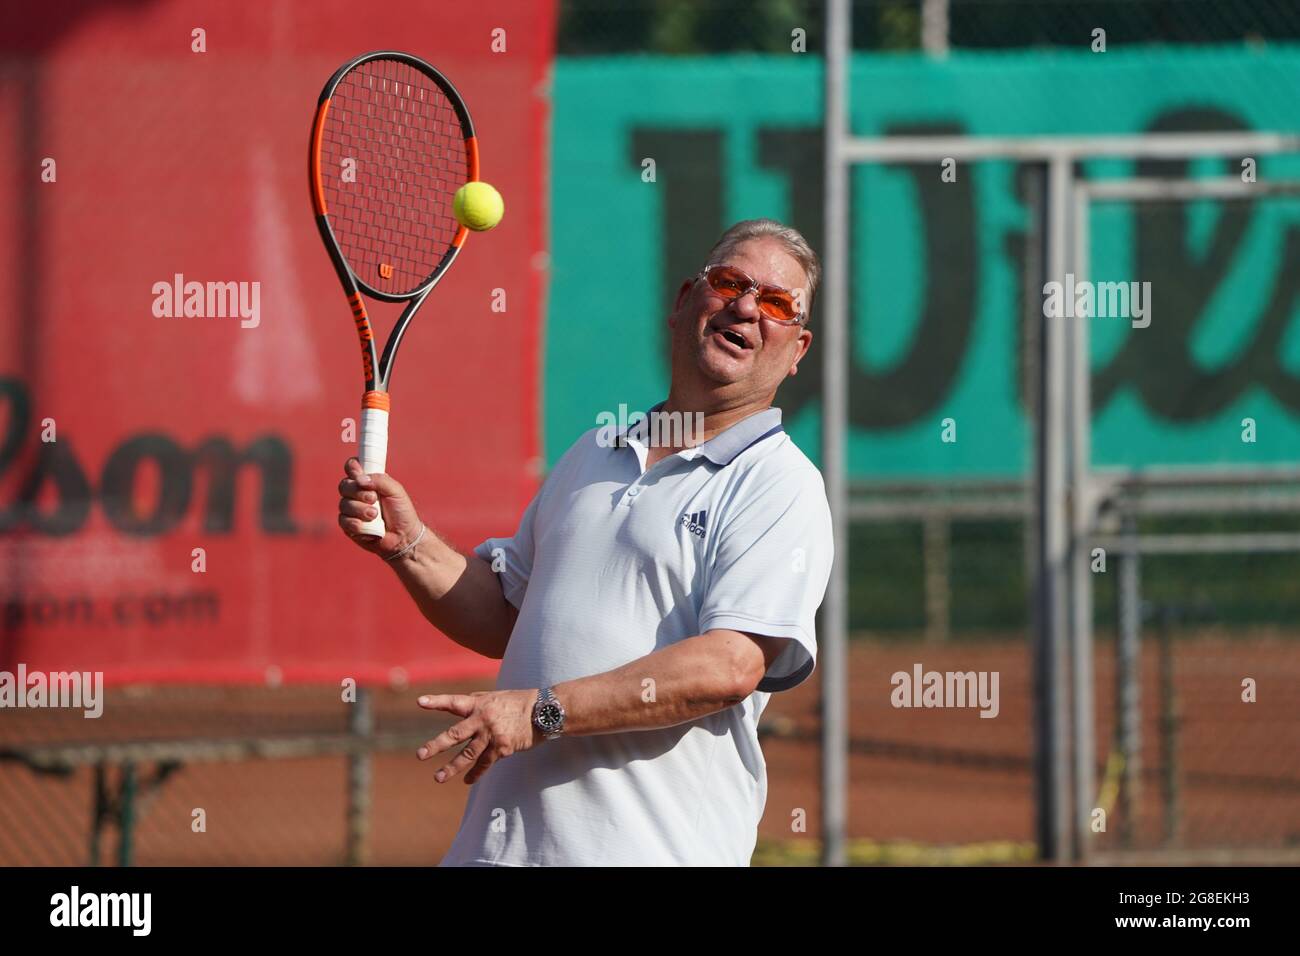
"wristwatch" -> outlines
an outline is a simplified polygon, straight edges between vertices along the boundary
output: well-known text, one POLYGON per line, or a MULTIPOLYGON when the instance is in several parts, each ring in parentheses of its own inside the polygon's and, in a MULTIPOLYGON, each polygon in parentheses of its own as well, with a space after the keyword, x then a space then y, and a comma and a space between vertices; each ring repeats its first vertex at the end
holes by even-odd
POLYGON ((566 712, 554 694, 552 688, 546 687, 541 690, 533 709, 532 720, 533 724, 547 740, 554 740, 563 734, 566 712))

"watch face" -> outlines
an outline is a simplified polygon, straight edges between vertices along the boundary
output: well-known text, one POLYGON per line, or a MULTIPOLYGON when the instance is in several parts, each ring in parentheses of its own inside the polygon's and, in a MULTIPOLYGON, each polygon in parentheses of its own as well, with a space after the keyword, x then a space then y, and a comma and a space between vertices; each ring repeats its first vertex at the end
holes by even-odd
POLYGON ((563 718, 563 712, 557 703, 549 702, 543 704, 538 708, 536 716, 537 722, 542 729, 549 732, 556 729, 561 725, 563 718))

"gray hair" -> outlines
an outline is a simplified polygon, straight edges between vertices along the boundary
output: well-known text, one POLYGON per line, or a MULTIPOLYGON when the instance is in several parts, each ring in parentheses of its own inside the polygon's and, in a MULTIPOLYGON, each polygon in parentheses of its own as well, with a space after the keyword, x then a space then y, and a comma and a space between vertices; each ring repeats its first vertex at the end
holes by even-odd
POLYGON ((817 254, 799 231, 776 220, 767 218, 759 218, 737 222, 725 231, 709 252, 707 262, 712 263, 734 251, 741 244, 754 239, 773 238, 780 242, 788 254, 799 263, 807 278, 805 313, 810 313, 814 296, 821 276, 821 265, 817 254))

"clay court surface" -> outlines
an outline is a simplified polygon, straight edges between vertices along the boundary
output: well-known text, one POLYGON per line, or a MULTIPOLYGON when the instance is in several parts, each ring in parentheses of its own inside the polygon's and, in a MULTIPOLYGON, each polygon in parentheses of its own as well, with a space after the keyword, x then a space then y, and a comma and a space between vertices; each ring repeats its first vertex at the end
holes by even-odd
MULTIPOLYGON (((1030 657, 1023 638, 936 645, 863 640, 851 643, 851 837, 893 846, 981 844, 1029 853, 1034 821, 1030 657), (928 671, 998 671, 999 713, 983 720, 976 709, 897 709, 890 705, 891 675, 919 663, 928 671)), ((1271 634, 1227 637, 1209 634, 1175 641, 1177 832, 1173 845, 1183 852, 1300 850, 1300 641, 1271 634), (1248 677, 1258 682, 1258 702, 1242 703, 1241 680, 1248 677)), ((336 865, 346 860, 347 757, 335 756, 184 763, 140 800, 134 859, 140 865, 336 865), (206 811, 206 833, 190 831, 195 807, 206 811)), ((0 713, 0 751, 53 743, 132 740, 286 738, 345 734, 349 711, 333 687, 276 690, 176 689, 113 692, 100 720, 84 720, 79 712, 18 710, 0 713)), ((425 865, 436 863, 455 833, 467 791, 461 782, 438 786, 413 749, 440 727, 412 703, 419 692, 484 690, 488 681, 469 681, 378 693, 375 729, 404 748, 375 756, 367 860, 372 864, 425 865)), ((93 801, 93 771, 86 765, 65 776, 45 775, 8 759, 0 763, 0 865, 50 865, 87 863, 93 801)), ((785 859, 810 850, 819 826, 818 684, 815 679, 773 698, 763 720, 770 789, 759 842, 785 859), (801 816, 807 819, 806 833, 792 829, 801 816)), ((1163 789, 1157 647, 1148 639, 1141 664, 1143 767, 1132 849, 1151 850, 1164 846, 1167 797, 1163 789)), ((1101 782, 1113 728, 1113 660, 1109 643, 1101 643, 1096 656, 1098 777, 1101 782)), ((1097 848, 1117 849, 1120 824, 1114 807, 1097 848)), ((103 845, 105 863, 114 859, 117 836, 110 829, 103 845)), ((140 780, 147 782, 156 768, 141 763, 140 780)))

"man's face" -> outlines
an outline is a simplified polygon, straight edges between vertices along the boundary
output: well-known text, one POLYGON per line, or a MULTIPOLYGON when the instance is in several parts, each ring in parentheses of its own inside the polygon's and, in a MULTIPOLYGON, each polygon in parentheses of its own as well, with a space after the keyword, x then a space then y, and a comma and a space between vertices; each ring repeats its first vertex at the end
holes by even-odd
MULTIPOLYGON (((794 373, 811 342, 812 333, 801 325, 781 325, 761 313, 754 292, 729 301, 715 293, 703 278, 682 285, 669 324, 672 330, 674 383, 689 387, 692 383, 715 391, 720 387, 739 398, 770 396, 785 377, 794 373)), ((709 264, 726 264, 742 271, 762 286, 772 286, 795 291, 801 307, 805 309, 807 277, 799 264, 776 239, 764 238, 745 241, 709 264)))

